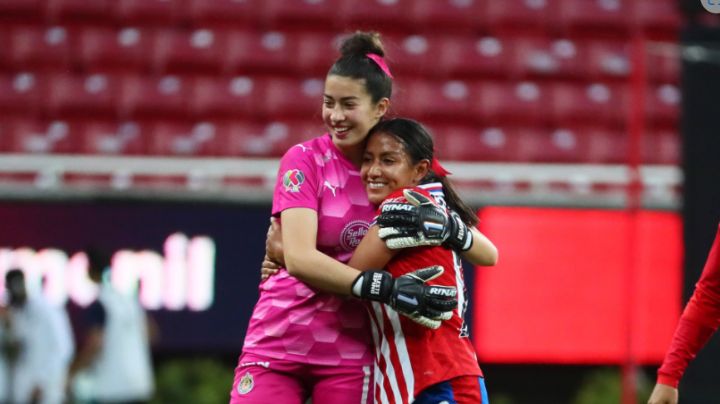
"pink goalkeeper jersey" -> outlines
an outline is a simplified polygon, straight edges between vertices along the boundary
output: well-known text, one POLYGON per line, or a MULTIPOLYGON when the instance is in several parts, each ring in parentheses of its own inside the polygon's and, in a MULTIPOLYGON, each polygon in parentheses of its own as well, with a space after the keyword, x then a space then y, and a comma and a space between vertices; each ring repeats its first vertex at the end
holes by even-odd
MULTIPOLYGON (((353 298, 337 296, 319 291, 290 276, 285 269, 260 284, 260 296, 252 315, 244 343, 243 351, 274 358, 321 365, 368 365, 373 363, 367 314, 363 305, 353 298)), ((362 238, 366 234, 375 211, 369 202, 357 168, 336 149, 328 134, 291 147, 282 159, 274 192, 272 213, 277 216, 287 208, 308 208, 318 211, 317 249, 342 262, 347 262, 362 238)))

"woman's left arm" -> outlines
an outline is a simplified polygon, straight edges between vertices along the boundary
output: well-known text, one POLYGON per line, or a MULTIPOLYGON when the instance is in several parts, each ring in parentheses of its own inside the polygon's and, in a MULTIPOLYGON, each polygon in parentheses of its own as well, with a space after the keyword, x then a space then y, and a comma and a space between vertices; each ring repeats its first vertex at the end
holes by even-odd
POLYGON ((483 234, 476 228, 469 228, 472 234, 473 239, 473 243, 470 249, 462 253, 462 256, 474 265, 487 266, 491 266, 496 265, 499 257, 498 251, 494 244, 483 234))

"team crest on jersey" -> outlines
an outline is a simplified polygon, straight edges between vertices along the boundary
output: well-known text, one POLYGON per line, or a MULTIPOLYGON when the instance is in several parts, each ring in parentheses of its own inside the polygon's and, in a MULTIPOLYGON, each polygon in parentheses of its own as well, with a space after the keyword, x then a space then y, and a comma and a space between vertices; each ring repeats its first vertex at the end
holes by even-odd
POLYGON ((357 247, 362 239, 367 233, 369 228, 369 224, 366 221, 356 220, 347 224, 343 229, 341 233, 340 242, 342 248, 347 251, 352 251, 357 247))
POLYGON ((243 376, 238 383, 237 390, 239 394, 244 395, 248 393, 253 389, 254 385, 254 380, 252 376, 248 370, 243 376))
POLYGON ((286 171, 283 177, 283 184, 287 192, 298 192, 301 186, 305 180, 305 176, 301 170, 297 169, 293 169, 286 171))

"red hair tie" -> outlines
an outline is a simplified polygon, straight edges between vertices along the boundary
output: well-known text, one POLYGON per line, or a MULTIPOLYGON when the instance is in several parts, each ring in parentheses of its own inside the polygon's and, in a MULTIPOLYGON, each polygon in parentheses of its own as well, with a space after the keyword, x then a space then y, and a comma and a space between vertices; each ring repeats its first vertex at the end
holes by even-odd
POLYGON ((371 53, 367 53, 366 55, 369 59, 373 60, 388 77, 393 78, 393 77, 388 66, 385 61, 383 57, 377 54, 371 53))
POLYGON ((431 162, 431 168, 436 175, 441 178, 443 178, 453 173, 446 170, 440 163, 436 158, 433 158, 431 162))

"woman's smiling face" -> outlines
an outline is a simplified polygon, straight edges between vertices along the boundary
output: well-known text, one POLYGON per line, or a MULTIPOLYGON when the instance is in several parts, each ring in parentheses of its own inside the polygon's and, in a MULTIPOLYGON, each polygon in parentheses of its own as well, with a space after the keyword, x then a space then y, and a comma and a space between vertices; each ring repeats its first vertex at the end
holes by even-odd
POLYGON ((428 164, 426 160, 413 164, 409 155, 406 151, 404 145, 394 135, 387 133, 379 132, 371 135, 368 140, 363 157, 361 168, 361 177, 365 185, 370 202, 377 205, 393 192, 398 189, 417 185, 428 172, 428 164))

